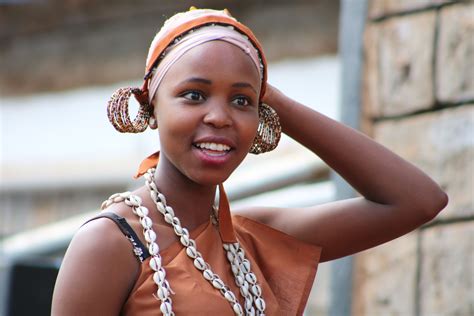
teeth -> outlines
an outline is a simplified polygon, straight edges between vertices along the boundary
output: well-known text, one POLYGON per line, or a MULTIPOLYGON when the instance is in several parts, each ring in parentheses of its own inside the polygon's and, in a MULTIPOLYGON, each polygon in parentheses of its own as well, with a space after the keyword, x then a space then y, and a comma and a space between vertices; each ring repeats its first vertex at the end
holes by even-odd
POLYGON ((212 143, 197 143, 196 146, 200 148, 205 149, 216 151, 226 151, 230 150, 230 147, 226 145, 222 144, 212 143))

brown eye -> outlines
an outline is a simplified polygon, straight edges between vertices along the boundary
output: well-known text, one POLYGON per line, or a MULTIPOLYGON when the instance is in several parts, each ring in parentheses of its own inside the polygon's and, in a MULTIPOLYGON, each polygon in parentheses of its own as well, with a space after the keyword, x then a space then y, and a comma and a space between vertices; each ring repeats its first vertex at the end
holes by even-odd
POLYGON ((233 100, 234 105, 235 104, 241 106, 246 106, 250 105, 250 103, 248 99, 248 98, 241 96, 237 97, 233 100))
POLYGON ((204 98, 200 92, 196 91, 191 91, 182 95, 183 98, 193 101, 203 101, 204 99, 204 98))

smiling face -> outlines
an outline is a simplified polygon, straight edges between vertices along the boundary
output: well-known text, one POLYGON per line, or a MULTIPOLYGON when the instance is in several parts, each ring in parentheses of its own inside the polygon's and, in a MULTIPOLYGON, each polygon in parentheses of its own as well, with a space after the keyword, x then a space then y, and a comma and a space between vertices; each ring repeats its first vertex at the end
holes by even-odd
POLYGON ((261 83, 259 74, 253 62, 240 48, 222 41, 211 41, 193 48, 184 54, 169 70, 161 83, 154 100, 155 108, 154 113, 158 123, 162 154, 160 167, 176 176, 183 176, 198 184, 212 185, 224 182, 246 156, 255 136, 258 124, 258 103, 261 83))

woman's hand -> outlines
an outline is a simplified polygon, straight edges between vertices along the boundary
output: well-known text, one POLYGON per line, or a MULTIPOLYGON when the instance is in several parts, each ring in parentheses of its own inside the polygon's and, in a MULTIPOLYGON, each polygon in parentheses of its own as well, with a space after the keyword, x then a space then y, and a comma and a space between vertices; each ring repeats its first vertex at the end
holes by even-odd
POLYGON ((423 172, 362 133, 329 118, 291 99, 269 84, 263 101, 275 109, 280 117, 282 131, 315 153, 346 180, 362 197, 299 209, 255 209, 241 212, 242 215, 256 219, 296 237, 324 247, 322 261, 339 258, 380 244, 405 234, 435 217, 447 205, 447 195, 423 172))

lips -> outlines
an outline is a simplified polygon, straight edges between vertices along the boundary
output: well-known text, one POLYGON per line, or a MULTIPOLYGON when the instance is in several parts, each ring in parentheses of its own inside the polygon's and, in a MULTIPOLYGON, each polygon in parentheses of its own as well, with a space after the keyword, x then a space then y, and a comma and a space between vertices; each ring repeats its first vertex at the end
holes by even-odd
POLYGON ((193 143, 193 147, 197 149, 200 154, 198 155, 205 161, 211 163, 222 163, 228 159, 223 160, 235 146, 233 146, 233 142, 229 139, 222 137, 205 137, 207 138, 202 138, 197 141, 193 143))

